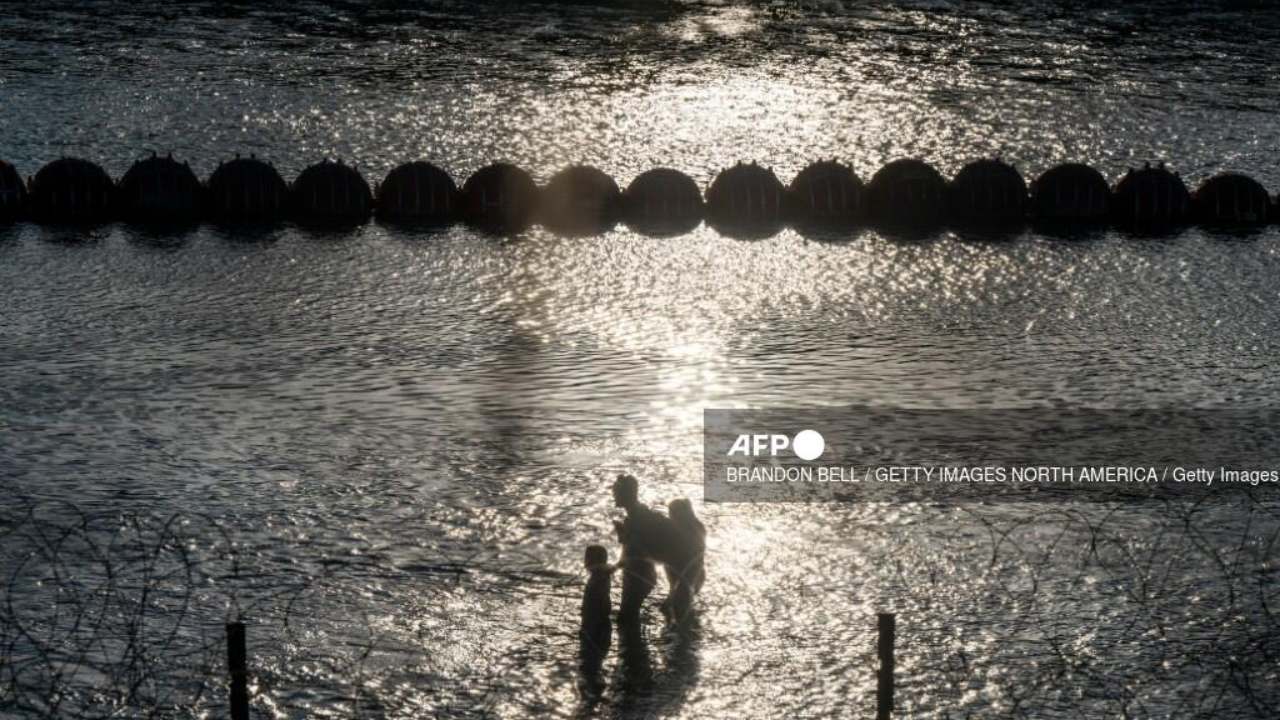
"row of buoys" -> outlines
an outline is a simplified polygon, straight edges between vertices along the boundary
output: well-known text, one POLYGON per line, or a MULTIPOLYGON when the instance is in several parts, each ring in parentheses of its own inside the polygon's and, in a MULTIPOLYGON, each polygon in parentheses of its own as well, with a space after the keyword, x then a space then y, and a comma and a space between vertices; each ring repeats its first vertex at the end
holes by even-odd
POLYGON ((644 172, 623 191, 604 171, 581 165, 561 169, 541 188, 525 170, 502 162, 479 169, 459 189, 447 172, 425 161, 411 162, 394 168, 373 191, 355 167, 327 160, 308 167, 289 185, 271 164, 251 156, 222 163, 203 184, 186 163, 154 155, 133 164, 117 184, 95 163, 75 158, 55 159, 24 184, 14 167, 0 160, 0 221, 27 217, 44 222, 94 222, 117 218, 138 222, 257 221, 292 217, 301 221, 334 223, 359 222, 375 213, 383 219, 438 224, 463 221, 493 232, 514 233, 539 222, 555 233, 574 236, 598 234, 621 222, 647 235, 670 236, 693 230, 703 220, 730 237, 757 238, 770 236, 786 225, 839 231, 867 223, 926 230, 948 223, 960 227, 1005 229, 1031 220, 1056 225, 1114 224, 1139 231, 1159 231, 1190 222, 1221 226, 1257 226, 1280 216, 1270 195, 1258 182, 1242 174, 1226 173, 1207 178, 1192 194, 1178 175, 1159 165, 1129 171, 1111 187, 1097 170, 1082 164, 1062 164, 1045 171, 1028 186, 1014 166, 994 158, 966 164, 950 181, 921 159, 899 159, 886 164, 865 185, 850 167, 834 160, 816 162, 803 169, 787 187, 765 166, 740 163, 719 173, 703 195, 691 177, 666 167, 644 172))

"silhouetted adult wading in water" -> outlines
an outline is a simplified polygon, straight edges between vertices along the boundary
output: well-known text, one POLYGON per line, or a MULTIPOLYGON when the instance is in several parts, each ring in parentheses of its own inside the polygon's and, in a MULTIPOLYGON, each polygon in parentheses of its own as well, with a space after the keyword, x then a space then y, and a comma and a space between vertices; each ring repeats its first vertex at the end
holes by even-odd
MULTIPOLYGON (((643 601, 651 593, 656 581, 655 561, 664 565, 670 586, 669 598, 663 607, 670 607, 678 619, 687 613, 701 578, 703 538, 695 530, 687 530, 663 514, 643 505, 638 499, 638 482, 634 476, 624 474, 618 476, 612 487, 615 504, 626 511, 627 518, 617 525, 619 539, 623 546, 623 583, 619 622, 624 623, 636 620, 643 601)), ((694 517, 699 532, 706 533, 694 517)))
POLYGON ((668 508, 669 517, 679 533, 681 553, 677 559, 678 565, 667 565, 668 580, 671 587, 671 608, 677 618, 683 618, 688 612, 695 596, 700 590, 705 580, 705 527, 697 518, 688 499, 682 498, 670 501, 668 508))

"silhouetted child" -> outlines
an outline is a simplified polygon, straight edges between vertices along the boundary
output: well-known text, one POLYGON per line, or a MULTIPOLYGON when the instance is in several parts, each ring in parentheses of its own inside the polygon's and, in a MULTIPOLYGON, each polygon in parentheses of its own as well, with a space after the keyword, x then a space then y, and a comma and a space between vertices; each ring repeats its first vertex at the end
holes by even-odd
POLYGON ((608 562, 608 554, 605 547, 591 544, 585 549, 584 563, 589 575, 584 590, 581 608, 580 648, 584 672, 592 673, 598 672, 609 649, 612 635, 612 625, 610 620, 611 604, 611 576, 614 569, 608 562))

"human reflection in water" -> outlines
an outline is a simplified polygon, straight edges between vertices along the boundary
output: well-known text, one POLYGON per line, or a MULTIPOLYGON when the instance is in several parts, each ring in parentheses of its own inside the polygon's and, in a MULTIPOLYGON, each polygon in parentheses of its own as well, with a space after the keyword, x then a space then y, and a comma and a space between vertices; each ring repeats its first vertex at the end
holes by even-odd
POLYGON ((618 626, 618 660, 613 679, 614 702, 618 710, 632 708, 651 695, 654 679, 654 675, 648 642, 641 623, 624 624, 620 622, 618 626))
POLYGON ((700 624, 695 614, 690 614, 678 623, 669 624, 655 645, 661 651, 662 665, 655 672, 649 639, 641 624, 618 625, 618 663, 613 676, 611 716, 616 718, 659 717, 675 714, 698 681, 700 669, 698 654, 701 639, 700 624))

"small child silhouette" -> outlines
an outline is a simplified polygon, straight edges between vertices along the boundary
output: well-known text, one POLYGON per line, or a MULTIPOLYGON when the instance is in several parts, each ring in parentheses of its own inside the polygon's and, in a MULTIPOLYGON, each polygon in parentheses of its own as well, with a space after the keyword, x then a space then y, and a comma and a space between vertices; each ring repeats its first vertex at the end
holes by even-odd
POLYGON ((584 563, 589 575, 584 590, 581 608, 580 650, 584 672, 589 673, 598 672, 610 647, 612 632, 610 617, 611 607, 611 577, 614 569, 608 562, 608 552, 602 545, 590 545, 585 550, 584 563))

